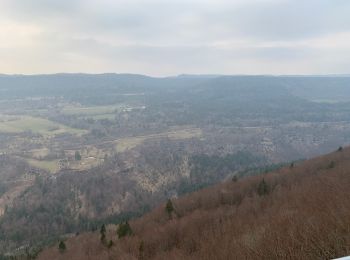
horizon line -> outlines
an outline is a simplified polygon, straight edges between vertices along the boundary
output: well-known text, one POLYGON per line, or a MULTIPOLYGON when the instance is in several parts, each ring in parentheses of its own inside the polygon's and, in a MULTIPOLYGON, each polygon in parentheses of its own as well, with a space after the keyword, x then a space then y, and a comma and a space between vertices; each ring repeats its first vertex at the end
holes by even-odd
POLYGON ((218 73, 209 74, 205 73, 201 74, 191 74, 183 73, 175 75, 161 76, 153 76, 145 74, 134 73, 122 72, 124 73, 110 72, 93 73, 85 72, 57 72, 53 73, 39 73, 35 74, 15 73, 11 74, 5 73, 0 73, 0 78, 1 76, 12 77, 18 77, 22 76, 25 77, 38 76, 73 75, 89 75, 93 76, 112 75, 122 75, 137 76, 141 76, 151 78, 166 78, 187 77, 350 77, 350 73, 348 74, 337 73, 323 74, 216 74, 218 73))

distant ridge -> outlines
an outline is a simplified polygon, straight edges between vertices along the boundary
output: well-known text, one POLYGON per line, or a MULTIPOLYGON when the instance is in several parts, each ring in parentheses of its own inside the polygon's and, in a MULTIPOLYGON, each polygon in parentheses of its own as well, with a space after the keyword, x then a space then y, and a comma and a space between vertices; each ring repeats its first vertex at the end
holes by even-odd
POLYGON ((0 73, 0 77, 29 77, 52 76, 129 76, 151 78, 159 79, 170 78, 210 78, 223 77, 221 76, 228 77, 254 77, 258 76, 267 77, 350 77, 350 74, 182 74, 171 76, 151 76, 143 74, 131 73, 117 73, 113 72, 99 73, 87 73, 81 72, 77 73, 61 72, 56 73, 30 74, 8 74, 0 73))

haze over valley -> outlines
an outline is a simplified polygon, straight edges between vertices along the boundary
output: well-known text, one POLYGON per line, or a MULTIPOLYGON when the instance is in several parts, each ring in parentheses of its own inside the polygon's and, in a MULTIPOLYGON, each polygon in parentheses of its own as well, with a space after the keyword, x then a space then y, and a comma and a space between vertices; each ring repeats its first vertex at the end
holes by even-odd
POLYGON ((350 0, 38 0, 32 1, 0 0, 0 260, 172 260, 283 259, 294 260, 333 259, 350 256, 350 175, 349 171, 350 119, 350 0))
POLYGON ((219 182, 237 177, 252 175, 275 168, 282 164, 313 157, 333 150, 350 142, 349 127, 350 92, 347 87, 350 82, 348 77, 235 76, 198 76, 184 75, 176 77, 158 78, 127 74, 57 74, 32 76, 0 76, 1 101, 0 143, 1 157, 1 195, 0 200, 2 251, 54 240, 62 235, 91 230, 104 222, 116 221, 145 212, 167 199, 219 182))

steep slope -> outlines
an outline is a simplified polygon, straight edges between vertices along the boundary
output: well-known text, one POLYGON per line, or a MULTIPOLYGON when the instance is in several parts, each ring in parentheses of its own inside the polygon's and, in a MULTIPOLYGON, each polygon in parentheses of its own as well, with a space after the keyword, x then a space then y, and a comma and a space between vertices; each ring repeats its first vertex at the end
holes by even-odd
POLYGON ((103 223, 117 222, 128 216, 139 216, 168 198, 175 195, 197 190, 201 187, 206 187, 232 175, 232 172, 241 171, 253 166, 263 166, 265 161, 243 152, 220 157, 198 156, 194 157, 186 154, 183 150, 178 149, 178 145, 160 142, 160 146, 153 143, 138 150, 142 156, 135 150, 131 152, 106 159, 102 165, 85 171, 63 171, 54 175, 48 173, 25 175, 20 175, 14 180, 6 178, 5 174, 14 175, 13 171, 21 173, 20 164, 16 165, 17 161, 7 157, 0 157, 0 166, 2 165, 0 183, 0 254, 15 252, 18 248, 42 246, 42 242, 47 243, 54 241, 60 236, 65 234, 89 231, 103 223), (11 172, 11 162, 15 165, 11 172), (215 171, 215 175, 210 173, 215 171), (5 161, 6 165, 1 163, 5 161))
POLYGON ((350 147, 333 153, 271 172, 264 175, 226 182, 191 194, 172 201, 174 210, 168 209, 163 205, 146 215, 130 222, 133 234, 117 240, 116 225, 107 227, 106 243, 101 242, 98 232, 78 235, 65 241, 66 251, 60 252, 57 245, 44 251, 39 255, 39 259, 184 259, 329 259, 350 254, 350 195, 349 191, 350 179, 350 147), (113 240, 113 245, 107 246, 109 240, 113 240))

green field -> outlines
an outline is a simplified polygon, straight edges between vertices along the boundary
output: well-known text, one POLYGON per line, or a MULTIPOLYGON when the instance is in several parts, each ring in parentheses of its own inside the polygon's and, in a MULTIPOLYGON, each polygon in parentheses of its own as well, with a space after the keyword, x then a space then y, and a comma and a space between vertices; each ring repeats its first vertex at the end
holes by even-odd
POLYGON ((54 173, 58 171, 59 169, 58 164, 58 160, 52 160, 48 161, 44 160, 28 159, 25 160, 31 165, 31 166, 48 171, 52 173, 54 173))
POLYGON ((123 138, 117 141, 115 147, 117 152, 123 152, 129 149, 131 149, 143 143, 147 138, 148 137, 131 137, 129 138, 123 138))
POLYGON ((139 136, 123 138, 115 141, 115 148, 117 152, 123 152, 129 149, 131 149, 143 143, 145 140, 161 138, 167 138, 176 140, 179 139, 187 139, 192 138, 199 137, 203 134, 202 133, 201 129, 197 128, 190 128, 186 129, 182 129, 170 131, 162 133, 139 136))
POLYGON ((21 133, 27 131, 44 135, 54 135, 64 133, 68 133, 80 135, 86 133, 86 130, 76 129, 57 123, 51 121, 43 118, 27 116, 7 116, 5 117, 1 117, 0 124, 0 132, 7 133, 21 133))
MULTIPOLYGON (((313 99, 310 101, 317 103, 333 104, 335 104, 343 101, 331 99, 313 99)), ((343 103, 345 101, 344 99, 343 103)))
POLYGON ((100 115, 113 114, 116 110, 120 109, 120 106, 118 105, 110 105, 106 106, 95 106, 85 107, 71 106, 67 106, 62 109, 62 113, 68 115, 76 115, 93 116, 100 115))
POLYGON ((104 119, 113 120, 115 119, 115 115, 114 113, 112 114, 101 114, 89 116, 82 116, 85 118, 91 118, 96 120, 100 120, 104 119))

